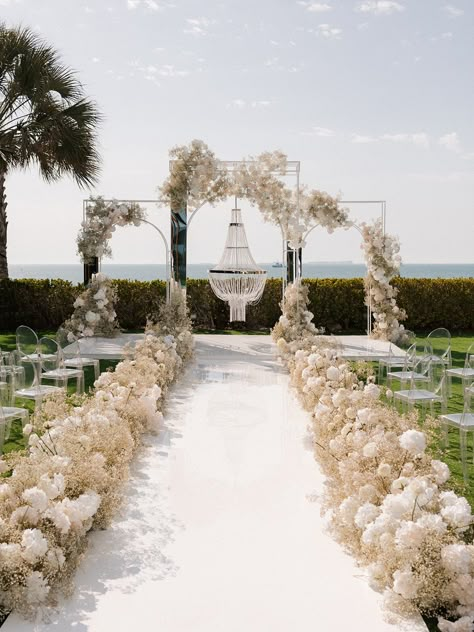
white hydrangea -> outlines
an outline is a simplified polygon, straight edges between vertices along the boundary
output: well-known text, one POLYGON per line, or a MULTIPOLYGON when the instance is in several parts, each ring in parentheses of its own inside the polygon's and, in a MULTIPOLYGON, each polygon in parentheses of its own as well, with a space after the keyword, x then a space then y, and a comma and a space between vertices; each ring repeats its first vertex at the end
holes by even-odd
POLYGON ((450 470, 447 464, 441 461, 437 460, 431 460, 431 469, 432 469, 435 481, 438 485, 442 485, 447 482, 450 477, 450 470))
POLYGON ((415 455, 420 454, 424 452, 426 448, 426 437, 424 433, 413 429, 411 429, 404 432, 399 438, 399 442, 402 448, 415 455))
POLYGON ((438 618, 438 627, 441 632, 472 632, 474 628, 474 615, 464 616, 460 618, 456 621, 452 622, 442 618, 438 618))
POLYGON ((474 545, 468 545, 459 543, 461 544, 453 544, 445 546, 441 552, 441 560, 444 568, 451 574, 467 574, 474 571, 474 545))
POLYGON ((21 542, 22 551, 21 554, 24 559, 31 564, 34 564, 38 558, 43 557, 46 553, 48 549, 48 543, 46 539, 43 535, 40 529, 34 528, 36 529, 24 529, 21 542))
POLYGON ((50 590, 48 583, 41 572, 35 571, 26 577, 26 599, 29 604, 42 604, 46 599, 50 590))
POLYGON ((23 492, 22 496, 23 500, 29 504, 32 507, 40 512, 45 511, 48 505, 48 498, 44 491, 38 487, 34 487, 28 489, 23 492))
POLYGON ((407 568, 403 570, 396 570, 393 574, 393 590, 404 598, 408 600, 414 599, 417 595, 418 591, 418 587, 416 579, 411 570, 407 568))
POLYGON ((361 529, 365 528, 367 524, 373 522, 380 513, 380 509, 376 506, 369 502, 367 502, 358 509, 354 519, 354 523, 361 529))

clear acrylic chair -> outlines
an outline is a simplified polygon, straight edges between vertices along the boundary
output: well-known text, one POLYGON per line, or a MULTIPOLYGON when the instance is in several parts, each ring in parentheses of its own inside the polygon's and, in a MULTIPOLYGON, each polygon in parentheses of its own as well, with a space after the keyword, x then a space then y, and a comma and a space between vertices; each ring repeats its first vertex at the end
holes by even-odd
POLYGON ((446 377, 443 365, 439 362, 433 362, 431 356, 426 356, 419 361, 426 364, 428 368, 421 371, 430 375, 430 381, 424 389, 417 386, 418 379, 413 374, 410 384, 410 388, 401 390, 394 393, 393 397, 395 402, 401 402, 403 411, 407 409, 412 410, 416 404, 421 404, 424 411, 429 404, 431 414, 434 414, 434 404, 440 404, 442 414, 446 413, 447 403, 446 377))
POLYGON ((13 393, 13 403, 16 404, 17 399, 31 399, 35 402, 35 406, 37 410, 41 407, 42 401, 45 396, 66 390, 56 385, 47 385, 41 384, 40 377, 41 370, 37 362, 34 362, 26 357, 21 357, 20 361, 24 369, 24 380, 21 386, 16 384, 13 393))
POLYGON ((39 359, 38 344, 39 342, 37 334, 29 326, 21 325, 16 330, 16 347, 22 357, 25 357, 33 361, 38 361, 39 359))
POLYGON ((400 381, 402 391, 406 386, 418 383, 427 384, 431 384, 431 364, 430 359, 432 356, 432 350, 429 344, 425 342, 423 345, 423 354, 418 356, 417 352, 418 348, 417 343, 413 343, 406 352, 403 368, 401 371, 387 371, 387 385, 391 390, 394 380, 400 381))
POLYGON ((20 407, 13 406, 13 401, 12 400, 15 381, 15 375, 13 372, 6 374, 8 389, 0 389, 0 422, 1 424, 3 419, 3 432, 4 440, 7 441, 10 436, 11 425, 14 420, 20 420, 23 429, 29 420, 29 413, 27 409, 20 407))
POLYGON ((463 391, 464 392, 470 383, 474 381, 474 342, 469 347, 466 354, 465 359, 464 367, 454 367, 446 369, 446 373, 450 382, 453 376, 454 377, 461 379, 463 391))
POLYGON ((76 379, 76 389, 77 393, 84 393, 84 374, 82 368, 65 368, 61 349, 56 341, 48 337, 42 337, 39 341, 39 349, 42 360, 41 363, 41 369, 40 380, 52 380, 56 386, 60 385, 66 389, 67 385, 69 379, 76 379))
MULTIPOLYGON (((443 447, 447 449, 448 441, 448 433, 449 427, 457 428, 459 432, 460 445, 462 468, 464 481, 467 485, 469 479, 468 464, 468 433, 472 433, 474 441, 474 412, 471 401, 465 401, 463 412, 461 413, 444 414, 440 416, 443 442, 443 447)), ((473 445, 472 463, 474 464, 474 447, 473 445)))
POLYGON ((100 363, 99 359, 89 358, 81 356, 80 344, 77 340, 71 343, 67 339, 67 332, 63 329, 60 328, 56 335, 56 339, 62 350, 64 361, 64 366, 72 368, 81 369, 88 366, 92 366, 94 370, 94 377, 96 381, 99 378, 100 374, 100 363))
POLYGON ((430 332, 427 337, 427 341, 431 344, 432 352, 432 362, 441 364, 448 368, 452 368, 451 341, 451 333, 445 328, 437 328, 430 332))
POLYGON ((379 360, 378 365, 378 383, 381 384, 385 372, 385 374, 394 369, 404 369, 406 366, 406 356, 408 351, 416 341, 416 334, 410 330, 406 330, 404 333, 403 342, 394 345, 391 341, 389 347, 388 356, 379 360))

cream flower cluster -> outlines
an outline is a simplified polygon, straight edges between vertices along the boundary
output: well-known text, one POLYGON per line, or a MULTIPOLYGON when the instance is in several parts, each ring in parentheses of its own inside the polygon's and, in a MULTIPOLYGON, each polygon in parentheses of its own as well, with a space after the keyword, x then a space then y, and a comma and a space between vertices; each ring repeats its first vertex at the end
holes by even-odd
POLYGON ((416 610, 428 615, 440 615, 439 628, 444 632, 472 631, 474 618, 474 546, 472 542, 474 519, 468 500, 449 489, 450 470, 443 461, 433 458, 428 448, 435 436, 436 420, 428 418, 420 431, 417 415, 413 413, 402 415, 382 402, 382 389, 371 382, 361 382, 348 364, 337 357, 336 350, 316 336, 308 335, 304 341, 280 337, 276 343, 288 366, 292 382, 304 407, 312 415, 312 435, 316 456, 327 478, 324 506, 329 518, 332 533, 367 569, 371 585, 384 592, 388 605, 405 613, 416 610))
POLYGON ((86 216, 81 225, 81 229, 77 238, 77 244, 78 252, 84 263, 90 262, 95 257, 110 257, 112 253, 108 242, 117 226, 133 225, 138 226, 146 218, 146 214, 139 204, 134 202, 119 202, 115 200, 107 202, 100 196, 95 198, 91 197, 86 209, 86 216))
POLYGON ((194 344, 192 332, 192 324, 186 299, 186 293, 178 286, 180 285, 172 281, 170 291, 170 298, 169 302, 163 301, 160 305, 157 313, 150 315, 147 323, 146 332, 161 336, 173 336, 176 343, 177 352, 184 361, 188 361, 193 355, 194 344))
POLYGON ((43 606, 54 604, 59 593, 65 590, 87 544, 87 533, 91 528, 106 528, 121 502, 123 486, 128 477, 130 461, 139 445, 142 433, 159 431, 162 420, 161 407, 169 385, 179 376, 183 362, 177 351, 177 345, 172 336, 162 337, 147 335, 130 354, 129 358, 117 364, 114 371, 102 373, 91 395, 72 402, 63 395, 47 400, 25 432, 29 437, 28 453, 11 453, 0 459, 0 527, 0 614, 14 610, 25 616, 33 616, 43 606))
POLYGON ((398 290, 391 284, 391 280, 399 271, 401 260, 399 253, 400 247, 398 239, 383 232, 382 222, 379 218, 372 225, 362 224, 362 231, 363 241, 361 246, 364 251, 367 267, 367 275, 365 280, 366 292, 366 304, 371 303, 374 321, 372 337, 385 340, 396 341, 403 337, 404 328, 400 321, 405 320, 407 316, 404 310, 399 308, 396 301, 398 290))
POLYGON ((289 343, 301 342, 302 344, 309 337, 320 333, 313 323, 313 314, 307 309, 308 301, 308 288, 299 280, 294 283, 287 286, 281 306, 283 312, 273 329, 272 334, 275 340, 282 339, 289 343))
POLYGON ((120 329, 115 310, 115 306, 117 299, 117 292, 110 278, 102 273, 96 273, 92 278, 88 288, 74 301, 74 314, 61 326, 67 337, 68 342, 72 343, 79 338, 97 336, 113 337, 119 333, 120 329))
POLYGON ((169 175, 159 190, 161 203, 175 209, 186 208, 191 212, 196 210, 206 202, 213 204, 228 197, 228 181, 226 171, 222 169, 220 163, 216 158, 214 154, 203 141, 194 139, 189 145, 177 146, 171 149, 169 153, 172 166, 169 175))

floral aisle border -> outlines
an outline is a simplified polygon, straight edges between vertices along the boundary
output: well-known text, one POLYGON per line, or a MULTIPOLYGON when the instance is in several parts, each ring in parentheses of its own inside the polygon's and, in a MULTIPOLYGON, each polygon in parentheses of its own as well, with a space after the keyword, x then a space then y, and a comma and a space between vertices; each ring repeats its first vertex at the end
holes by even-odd
POLYGON ((324 508, 330 519, 330 528, 334 536, 367 568, 370 581, 374 588, 384 592, 387 604, 392 609, 405 614, 416 611, 429 616, 438 616, 440 632, 472 632, 474 625, 474 519, 468 500, 449 489, 450 470, 444 462, 432 458, 427 447, 435 440, 436 421, 428 417, 421 432, 419 428, 417 414, 401 414, 381 401, 382 391, 365 373, 366 384, 347 362, 337 358, 336 350, 316 336, 309 327, 304 292, 290 286, 283 316, 272 333, 291 376, 291 381, 304 408, 311 413, 314 452, 328 481, 325 490, 324 508))
POLYGON ((107 527, 121 502, 124 485, 128 477, 130 461, 140 444, 142 433, 159 431, 162 420, 161 408, 169 386, 181 373, 184 359, 191 355, 192 334, 183 330, 179 345, 173 335, 159 336, 147 334, 142 342, 138 343, 130 357, 117 365, 114 371, 103 373, 96 382, 93 394, 74 403, 64 397, 46 400, 40 413, 34 417, 34 425, 24 429, 29 436, 29 453, 9 453, 0 460, 0 605, 0 613, 14 610, 26 617, 32 617, 44 606, 54 605, 59 594, 66 591, 87 543, 87 534, 91 529, 107 527))
POLYGON ((357 227, 349 218, 348 210, 342 207, 339 198, 317 190, 310 191, 301 186, 298 192, 288 188, 280 177, 285 174, 288 160, 283 152, 266 152, 241 162, 237 169, 229 173, 221 167, 222 163, 202 140, 194 140, 188 145, 178 146, 169 151, 172 162, 171 172, 160 188, 160 202, 173 208, 186 207, 192 214, 207 202, 214 204, 234 195, 240 198, 245 198, 253 205, 258 207, 265 220, 280 227, 285 238, 295 250, 304 246, 304 236, 311 227, 320 226, 332 233, 337 228, 349 229, 353 225, 360 231, 363 239, 362 248, 365 255, 368 271, 366 282, 366 303, 372 307, 375 323, 372 335, 376 338, 395 341, 403 336, 404 329, 400 322, 407 316, 396 304, 397 290, 391 284, 392 278, 397 274, 401 261, 398 255, 399 244, 396 238, 383 233, 381 222, 377 221, 371 226, 357 227))

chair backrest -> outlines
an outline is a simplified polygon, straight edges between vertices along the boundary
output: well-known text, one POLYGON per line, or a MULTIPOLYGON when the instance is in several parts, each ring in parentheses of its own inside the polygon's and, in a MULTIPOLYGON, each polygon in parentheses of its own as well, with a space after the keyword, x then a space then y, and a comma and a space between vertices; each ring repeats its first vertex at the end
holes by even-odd
POLYGON ((442 396, 445 402, 447 398, 447 379, 445 371, 445 367, 435 354, 432 358, 430 370, 431 376, 431 390, 437 395, 442 396))
MULTIPOLYGON (((404 366, 403 371, 410 371, 417 362, 417 351, 417 344, 413 343, 406 351, 404 362, 404 366)), ((390 349, 390 354, 391 352, 391 346, 390 349)))
POLYGON ((21 325, 16 330, 16 344, 17 348, 23 356, 27 356, 38 352, 38 336, 31 328, 27 326, 21 325))
POLYGON ((16 389, 22 388, 29 389, 33 387, 38 386, 39 382, 38 362, 32 362, 29 358, 22 356, 17 350, 10 353, 10 359, 9 364, 14 369, 20 369, 22 377, 21 382, 14 385, 16 389))
POLYGON ((438 356, 445 361, 449 361, 449 367, 451 364, 451 334, 447 329, 443 328, 437 328, 428 334, 428 339, 431 343, 433 350, 434 354, 438 356))
POLYGON ((61 349, 63 358, 72 358, 80 360, 80 346, 78 340, 75 340, 71 342, 68 339, 68 331, 62 328, 59 328, 56 334, 56 340, 61 349))
POLYGON ((60 365, 62 357, 61 354, 61 350, 58 344, 54 339, 47 337, 42 337, 39 341, 39 352, 41 356, 41 367, 43 371, 48 371, 57 369, 60 365))
POLYGON ((468 347, 465 358, 465 363, 464 368, 467 369, 474 369, 474 343, 473 343, 468 347))
POLYGON ((398 342, 396 342, 396 346, 402 350, 407 351, 416 341, 416 335, 413 331, 409 330, 403 330, 403 334, 398 342))

